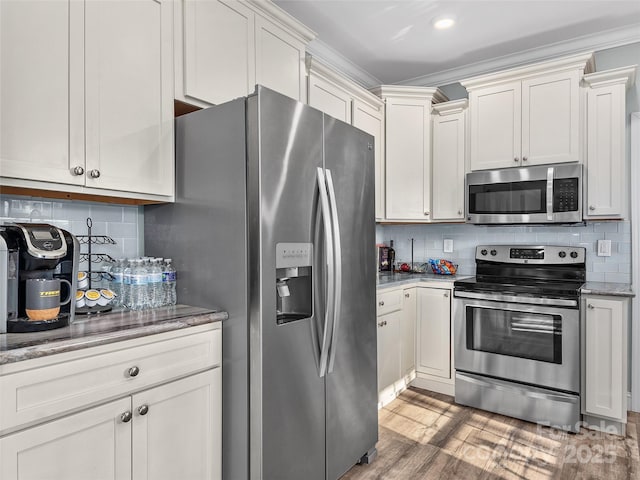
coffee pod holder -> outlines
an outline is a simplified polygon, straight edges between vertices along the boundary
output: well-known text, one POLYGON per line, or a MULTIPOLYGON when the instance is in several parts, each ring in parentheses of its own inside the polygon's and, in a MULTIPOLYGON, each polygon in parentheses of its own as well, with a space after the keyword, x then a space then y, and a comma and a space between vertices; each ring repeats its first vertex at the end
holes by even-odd
MULTIPOLYGON (((107 262, 115 262, 114 258, 107 254, 103 253, 93 252, 92 245, 115 245, 116 243, 112 238, 106 235, 92 235, 92 220, 89 216, 86 221, 87 227, 87 235, 76 235, 77 240, 81 246, 86 246, 86 252, 80 252, 80 263, 87 262, 87 278, 88 282, 85 288, 79 288, 79 290, 87 291, 93 289, 92 285, 94 280, 111 279, 111 274, 106 272, 94 270, 92 265, 107 262)), ((111 311, 113 307, 109 304, 105 305, 97 305, 91 306, 76 307, 75 314, 86 315, 111 311)))

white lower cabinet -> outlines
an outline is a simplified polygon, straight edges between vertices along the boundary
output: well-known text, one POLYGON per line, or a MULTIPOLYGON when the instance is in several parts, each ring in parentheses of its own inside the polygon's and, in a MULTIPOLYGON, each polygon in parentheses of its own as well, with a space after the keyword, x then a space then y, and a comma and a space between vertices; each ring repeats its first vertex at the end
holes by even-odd
POLYGON ((385 405, 395 398, 399 392, 403 391, 415 376, 415 288, 408 288, 389 291, 379 292, 377 296, 378 303, 377 330, 378 336, 377 345, 379 405, 385 405))
POLYGON ((417 322, 416 357, 416 378, 414 382, 416 386, 451 395, 454 395, 453 355, 451 311, 451 288, 418 287, 416 291, 417 299, 417 322))
POLYGON ((21 362, 0 370, 1 397, 4 413, 0 423, 0 477, 4 480, 40 480, 44 479, 93 480, 221 479, 221 407, 220 328, 189 335, 182 331, 173 340, 171 332, 89 349, 80 354, 72 352, 21 362), (79 381, 85 371, 95 378, 95 385, 79 381), (66 404, 54 401, 56 396, 71 398, 66 404), (90 392, 98 392, 106 402, 102 403, 90 392), (66 376, 58 375, 68 364, 70 368, 66 376), (51 391, 51 395, 41 396, 42 391, 51 391), (184 369, 191 364, 191 373, 184 369), (99 363, 105 368, 95 369, 99 363), (180 364, 177 369, 171 363, 180 364))
POLYGON ((619 430, 613 432, 624 435, 624 429, 627 419, 627 356, 629 299, 625 297, 591 296, 583 296, 583 363, 582 412, 585 416, 584 420, 590 425, 599 428, 611 425, 619 430))

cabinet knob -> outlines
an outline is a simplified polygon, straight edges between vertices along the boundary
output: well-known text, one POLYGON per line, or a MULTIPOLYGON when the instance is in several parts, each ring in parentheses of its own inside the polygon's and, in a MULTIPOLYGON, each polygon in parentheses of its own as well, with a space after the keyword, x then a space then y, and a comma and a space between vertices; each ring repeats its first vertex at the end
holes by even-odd
POLYGON ((75 166, 72 170, 73 175, 79 176, 84 174, 84 168, 81 166, 75 166))
POLYGON ((384 306, 384 301, 379 301, 379 306, 384 306))
POLYGON ((514 162, 519 162, 519 157, 514 157, 514 162))
POLYGON ((587 307, 589 309, 593 309, 595 308, 593 304, 588 304, 587 307))
POLYGON ((447 292, 445 292, 444 295, 445 298, 448 298, 449 297, 449 293, 447 292))
POLYGON ((596 207, 593 205, 591 205, 588 207, 590 211, 592 211, 596 210, 596 207))
POLYGON ((127 372, 130 377, 136 377, 139 373, 140 371, 138 367, 136 366, 132 366, 134 367, 129 368, 127 372))
POLYGON ((408 293, 406 293, 404 294, 405 298, 410 298, 410 294, 408 293))
POLYGON ((120 419, 123 423, 127 423, 132 420, 132 415, 131 411, 127 411, 123 413, 122 413, 120 417, 120 419))
POLYGON ((144 404, 145 405, 141 405, 138 409, 138 413, 141 415, 145 415, 148 413, 149 409, 148 405, 144 404))
POLYGON ((523 155, 522 160, 524 162, 528 161, 528 159, 525 155, 524 157, 523 155))
POLYGON ((462 213, 463 213, 461 209, 460 208, 457 212, 458 215, 462 215, 462 213))
POLYGON ((426 216, 430 215, 430 211, 425 211, 424 214, 426 216))
POLYGON ((100 177, 100 171, 96 169, 94 169, 90 171, 89 174, 92 178, 96 179, 100 177))
POLYGON ((378 322, 378 326, 381 327, 385 326, 384 325, 384 322, 378 322))

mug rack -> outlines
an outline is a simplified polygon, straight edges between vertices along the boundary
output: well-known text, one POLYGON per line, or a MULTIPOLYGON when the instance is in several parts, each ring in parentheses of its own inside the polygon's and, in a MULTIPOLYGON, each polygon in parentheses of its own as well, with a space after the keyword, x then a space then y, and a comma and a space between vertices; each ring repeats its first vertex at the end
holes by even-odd
MULTIPOLYGON (((93 264, 108 262, 115 262, 114 258, 105 253, 93 252, 92 245, 114 245, 117 243, 112 238, 106 235, 93 235, 92 232, 93 223, 91 217, 88 217, 86 221, 87 229, 87 235, 75 235, 80 245, 86 245, 87 252, 80 252, 80 263, 86 262, 87 264, 88 289, 92 289, 92 284, 93 280, 108 279, 113 279, 110 273, 93 270, 93 264)), ((85 314, 105 312, 112 310, 111 305, 101 306, 97 305, 92 307, 84 306, 86 307, 76 308, 76 313, 85 314)))

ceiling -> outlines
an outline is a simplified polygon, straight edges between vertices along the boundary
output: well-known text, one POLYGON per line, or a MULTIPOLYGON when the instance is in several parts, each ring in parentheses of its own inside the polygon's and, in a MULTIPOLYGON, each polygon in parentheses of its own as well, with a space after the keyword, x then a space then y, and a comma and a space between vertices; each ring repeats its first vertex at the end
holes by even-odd
POLYGON ((560 52, 563 44, 570 53, 592 48, 583 38, 599 35, 611 44, 622 44, 640 40, 640 1, 598 0, 452 0, 445 1, 423 0, 275 0, 276 4, 317 33, 317 38, 310 46, 310 51, 339 53, 344 64, 353 64, 365 81, 359 83, 380 84, 408 83, 427 84, 426 77, 494 59, 514 56, 520 52, 553 47, 560 52), (453 15, 457 23, 449 30, 436 30, 432 25, 433 20, 443 15, 453 15))

